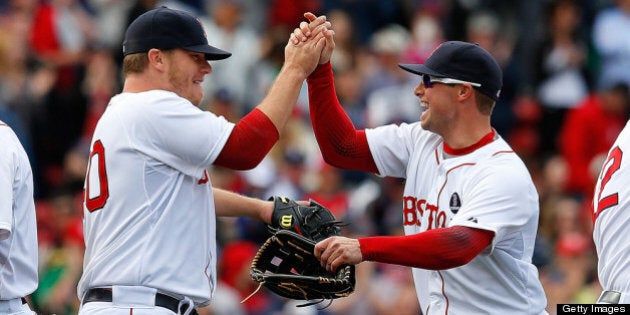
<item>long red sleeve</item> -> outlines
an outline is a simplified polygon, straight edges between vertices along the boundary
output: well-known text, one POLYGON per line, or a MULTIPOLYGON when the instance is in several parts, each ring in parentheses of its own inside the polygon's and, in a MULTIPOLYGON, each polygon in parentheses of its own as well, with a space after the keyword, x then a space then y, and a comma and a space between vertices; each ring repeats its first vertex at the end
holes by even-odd
POLYGON ((237 123, 221 152, 213 164, 236 170, 245 170, 253 168, 258 165, 279 139, 279 133, 272 121, 260 110, 254 109, 237 123))
POLYGON ((461 266, 466 264, 479 254, 490 244, 495 232, 460 226, 456 226, 448 228, 436 229, 412 235, 402 236, 382 236, 359 238, 362 253, 364 260, 407 266, 431 270, 442 270, 461 266))
POLYGON ((339 168, 365 171, 374 173, 378 172, 369 148, 364 130, 356 130, 351 120, 338 101, 336 94, 331 63, 328 63, 317 67, 313 73, 307 78, 311 119, 315 135, 324 159, 328 163, 339 168))

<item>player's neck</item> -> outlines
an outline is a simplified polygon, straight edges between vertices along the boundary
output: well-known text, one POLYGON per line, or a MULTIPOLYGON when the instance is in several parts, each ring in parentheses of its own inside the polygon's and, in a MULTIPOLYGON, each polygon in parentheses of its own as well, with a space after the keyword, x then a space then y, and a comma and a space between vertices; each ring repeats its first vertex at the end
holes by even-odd
POLYGON ((495 134, 490 124, 489 123, 484 125, 474 126, 473 124, 469 124, 465 125, 461 124, 458 126, 464 126, 464 128, 454 128, 451 132, 442 135, 445 145, 445 146, 453 150, 457 151, 468 148, 477 144, 485 137, 492 137, 487 135, 491 134, 489 133, 495 134))
POLYGON ((496 133, 494 129, 490 129, 492 130, 482 137, 476 142, 466 147, 454 148, 448 145, 448 143, 444 143, 444 152, 449 155, 454 156, 459 156, 463 155, 468 154, 480 148, 493 141, 496 137, 496 133))
POLYGON ((152 76, 141 74, 133 74, 126 77, 122 91, 125 93, 137 93, 149 91, 151 90, 166 89, 159 84, 154 80, 152 76))

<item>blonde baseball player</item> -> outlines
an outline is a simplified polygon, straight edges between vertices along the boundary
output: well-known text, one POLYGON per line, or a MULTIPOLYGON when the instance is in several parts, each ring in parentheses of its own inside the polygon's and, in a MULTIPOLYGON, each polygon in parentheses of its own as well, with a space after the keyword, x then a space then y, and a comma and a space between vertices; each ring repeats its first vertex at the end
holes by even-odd
POLYGON ((30 163, 26 153, 16 135, 8 125, 0 120, 0 142, 3 146, 0 150, 0 314, 34 314, 27 303, 25 297, 36 290, 38 283, 38 250, 36 220, 36 216, 33 195, 33 179, 30 163))
POLYGON ((257 108, 235 124, 195 106, 202 100, 202 80, 213 69, 207 60, 223 60, 231 54, 208 45, 203 28, 195 17, 185 12, 162 7, 147 12, 136 19, 127 29, 123 46, 125 82, 122 93, 113 97, 97 125, 93 136, 85 185, 84 220, 85 246, 84 272, 78 285, 78 294, 82 304, 79 314, 197 314, 196 308, 210 302, 216 286, 216 215, 249 216, 270 222, 273 202, 243 197, 227 191, 212 188, 207 169, 212 164, 234 169, 248 169, 258 164, 278 139, 297 99, 303 80, 315 67, 322 48, 327 25, 324 18, 319 19, 320 31, 313 40, 297 46, 287 45, 285 52, 286 61, 268 95, 257 108))
POLYGON ((630 299, 630 239, 627 231, 630 224, 630 186, 627 181, 630 169, 628 156, 624 157, 624 153, 630 152, 630 124, 626 124, 611 148, 601 170, 594 192, 593 205, 593 214, 594 226, 593 237, 598 257, 598 277, 603 290, 597 302, 603 304, 630 304, 630 299))
MULTIPOLYGON (((538 195, 525 165, 490 125, 490 116, 502 86, 502 71, 492 56, 478 45, 464 42, 446 42, 436 49, 424 64, 400 65, 404 70, 420 75, 422 79, 414 92, 425 109, 417 123, 382 126, 374 129, 356 130, 337 99, 334 88, 332 70, 329 60, 334 43, 329 39, 320 60, 320 65, 308 78, 310 109, 313 128, 325 160, 334 166, 406 179, 402 212, 405 236, 379 236, 354 239, 335 236, 316 244, 315 253, 327 268, 333 270, 343 264, 356 264, 366 260, 412 266, 418 299, 424 314, 545 314, 546 300, 536 267, 531 263, 538 222, 538 195)), ((295 44, 304 38, 304 32, 309 26, 304 22, 291 36, 295 44)), ((316 17, 306 13, 310 21, 316 17)))

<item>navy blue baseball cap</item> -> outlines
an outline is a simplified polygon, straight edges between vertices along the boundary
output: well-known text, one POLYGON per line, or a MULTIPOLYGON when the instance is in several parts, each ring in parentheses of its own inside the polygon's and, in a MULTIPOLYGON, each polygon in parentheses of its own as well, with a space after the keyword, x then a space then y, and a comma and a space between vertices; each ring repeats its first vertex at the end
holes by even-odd
POLYGON ((163 6, 144 13, 134 20, 129 26, 125 34, 125 38, 123 44, 123 53, 125 56, 130 54, 147 52, 153 48, 166 50, 169 49, 180 48, 186 50, 205 54, 207 60, 219 60, 227 58, 232 54, 209 45, 207 39, 204 29, 200 21, 192 15, 184 11, 171 9, 163 6))
POLYGON ((441 44, 430 56, 424 64, 399 64, 399 67, 414 74, 425 75, 442 78, 451 78, 469 82, 480 83, 481 87, 473 87, 496 101, 499 97, 503 82, 503 77, 501 68, 493 56, 478 44, 459 41, 448 41, 441 44))

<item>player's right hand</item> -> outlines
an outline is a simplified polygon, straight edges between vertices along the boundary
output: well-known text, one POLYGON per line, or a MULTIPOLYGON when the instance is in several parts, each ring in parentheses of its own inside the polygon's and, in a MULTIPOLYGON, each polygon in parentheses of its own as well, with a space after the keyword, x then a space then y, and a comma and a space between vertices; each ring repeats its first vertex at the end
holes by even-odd
POLYGON ((326 268, 329 271, 335 271, 339 266, 348 264, 355 265, 363 261, 363 257, 360 248, 360 242, 356 239, 337 236, 333 236, 318 242, 315 246, 314 251, 315 256, 320 260, 322 267, 326 268))

